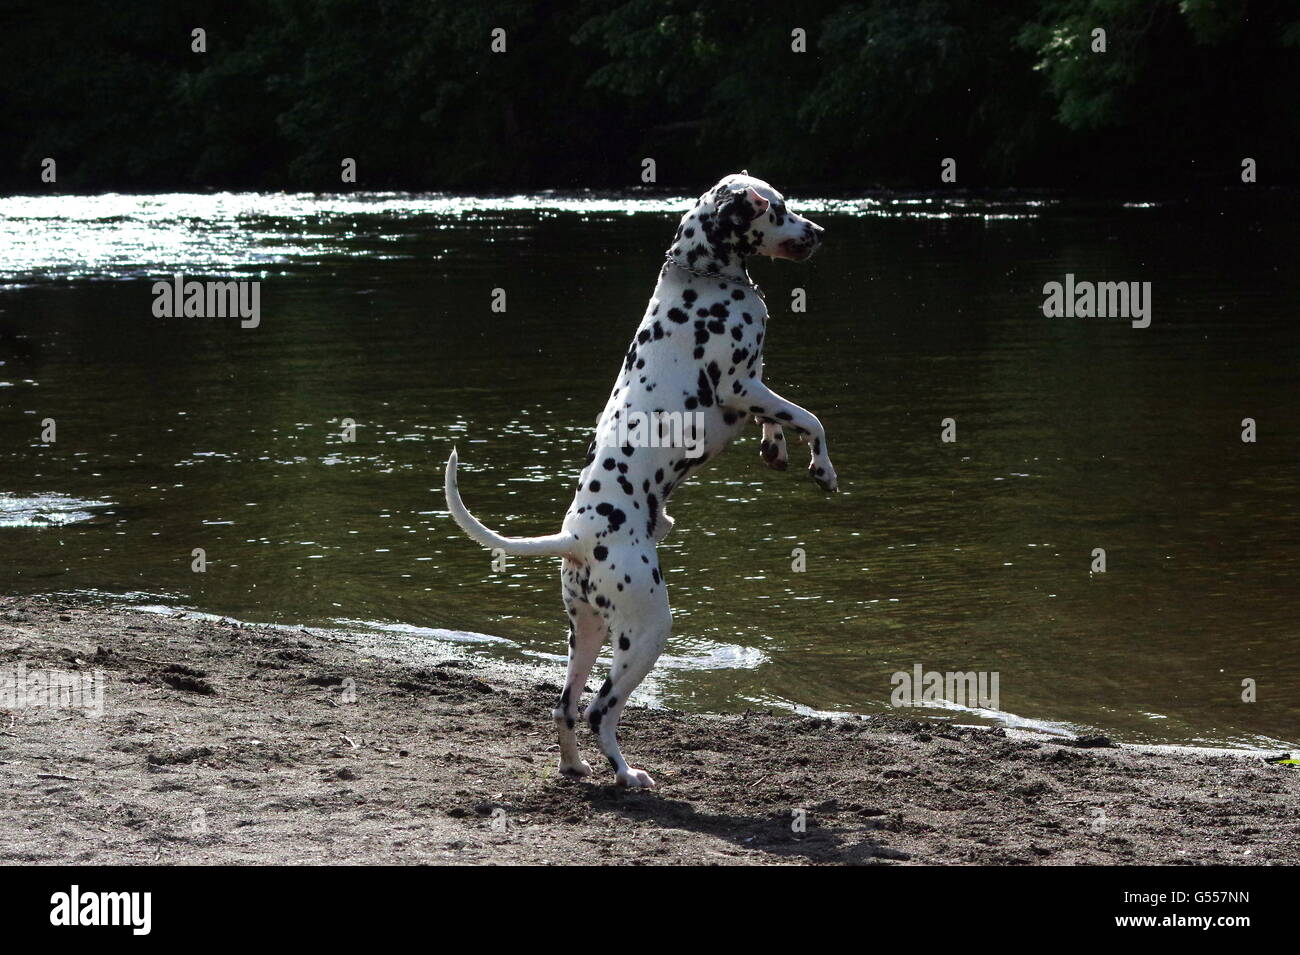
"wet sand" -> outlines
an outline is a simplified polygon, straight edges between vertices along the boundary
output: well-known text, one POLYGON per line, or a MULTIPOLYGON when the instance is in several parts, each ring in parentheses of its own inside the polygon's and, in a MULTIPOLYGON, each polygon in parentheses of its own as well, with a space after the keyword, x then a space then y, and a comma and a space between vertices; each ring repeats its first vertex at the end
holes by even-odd
POLYGON ((0 600, 0 673, 103 675, 103 711, 0 703, 0 857, 2 863, 577 864, 1300 864, 1300 768, 1272 764, 1256 754, 1148 750, 902 718, 822 719, 767 712, 714 716, 630 706, 621 733, 625 750, 661 784, 654 792, 619 790, 605 765, 584 782, 558 778, 550 710, 559 688, 539 675, 461 659, 400 660, 339 635, 21 598, 0 600))

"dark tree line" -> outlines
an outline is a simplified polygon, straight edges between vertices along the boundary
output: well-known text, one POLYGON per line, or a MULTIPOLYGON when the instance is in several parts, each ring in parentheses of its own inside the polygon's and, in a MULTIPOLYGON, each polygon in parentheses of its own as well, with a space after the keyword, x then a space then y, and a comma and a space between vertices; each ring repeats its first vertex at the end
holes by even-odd
POLYGON ((359 189, 403 189, 624 187, 639 180, 641 158, 655 158, 660 184, 692 187, 740 165, 782 184, 859 189, 877 186, 935 188, 944 156, 957 159, 959 186, 1126 187, 1232 185, 1246 156, 1258 160, 1261 182, 1295 182, 1300 172, 1300 5, 1292 0, 843 0, 696 0, 575 0, 569 3, 447 0, 135 0, 129 3, 0 1, 0 187, 12 192, 229 188, 338 190, 343 157, 357 160, 359 189), (57 187, 40 184, 40 162, 58 160, 57 187), (191 29, 206 30, 206 53, 191 50, 191 29), (504 28, 506 53, 491 52, 491 33, 504 28), (1106 30, 1106 53, 1092 52, 1096 28, 1106 30), (793 52, 795 29, 806 30, 806 52, 793 52))

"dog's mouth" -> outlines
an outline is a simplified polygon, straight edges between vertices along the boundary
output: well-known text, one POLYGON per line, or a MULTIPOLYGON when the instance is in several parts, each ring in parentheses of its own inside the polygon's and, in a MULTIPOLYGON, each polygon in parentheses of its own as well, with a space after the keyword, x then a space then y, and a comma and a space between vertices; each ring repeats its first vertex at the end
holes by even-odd
POLYGON ((779 244, 777 257, 783 258, 794 261, 803 261, 811 257, 819 246, 820 242, 791 239, 787 239, 779 244))
POLYGON ((821 244, 824 231, 822 227, 810 222, 805 222, 801 231, 798 235, 781 241, 777 247, 776 257, 797 261, 803 261, 811 257, 821 244))

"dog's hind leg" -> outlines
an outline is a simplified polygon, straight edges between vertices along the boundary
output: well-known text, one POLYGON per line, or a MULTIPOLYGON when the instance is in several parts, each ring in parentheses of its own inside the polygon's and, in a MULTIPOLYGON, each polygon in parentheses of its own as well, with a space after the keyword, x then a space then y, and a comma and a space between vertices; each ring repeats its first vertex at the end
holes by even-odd
POLYGON ((564 578, 564 596, 570 624, 568 667, 564 687, 556 707, 552 714, 557 727, 560 751, 559 770, 562 775, 577 777, 591 775, 591 766, 580 757, 575 734, 579 702, 591 669, 607 637, 606 622, 580 594, 580 589, 571 594, 570 586, 578 586, 566 560, 564 578))
POLYGON ((613 664, 609 676, 587 710, 587 718, 603 753, 614 768, 618 784, 631 787, 654 787, 654 781, 645 771, 630 767, 620 751, 617 736, 619 720, 631 694, 650 671, 664 648, 671 630, 671 616, 664 587, 660 583, 653 593, 646 593, 638 599, 630 599, 628 593, 624 593, 609 621, 609 632, 613 642, 613 664))

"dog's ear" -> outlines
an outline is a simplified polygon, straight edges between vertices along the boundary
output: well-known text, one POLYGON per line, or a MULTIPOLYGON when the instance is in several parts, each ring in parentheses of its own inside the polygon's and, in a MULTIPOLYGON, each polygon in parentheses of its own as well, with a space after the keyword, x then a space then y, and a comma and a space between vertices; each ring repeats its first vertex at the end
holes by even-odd
POLYGON ((720 190, 720 197, 718 201, 718 212, 720 216, 745 225, 767 212, 771 203, 750 187, 723 187, 724 191, 720 190))

